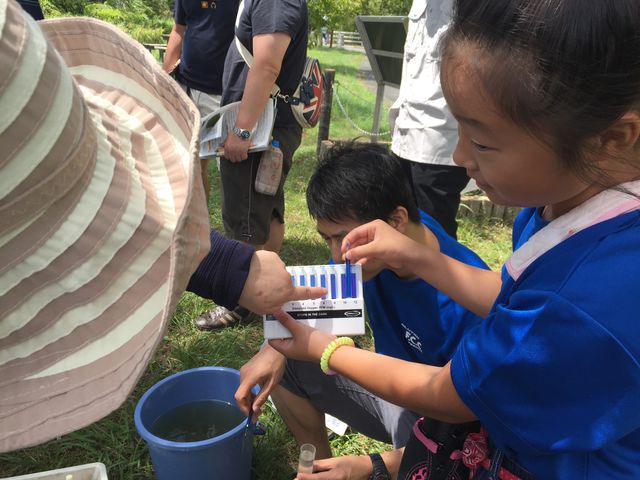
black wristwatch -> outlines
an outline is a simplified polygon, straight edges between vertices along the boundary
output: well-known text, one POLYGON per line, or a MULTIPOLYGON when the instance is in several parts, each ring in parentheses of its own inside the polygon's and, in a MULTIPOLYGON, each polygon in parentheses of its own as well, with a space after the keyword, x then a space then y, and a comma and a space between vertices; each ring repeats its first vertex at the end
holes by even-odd
POLYGON ((234 125, 233 130, 233 131, 237 136, 243 140, 245 140, 249 139, 250 135, 250 131, 249 130, 241 129, 235 126, 234 125))
POLYGON ((391 477, 381 456, 379 453, 368 454, 372 462, 373 468, 373 472, 369 479, 370 480, 391 480, 391 477))

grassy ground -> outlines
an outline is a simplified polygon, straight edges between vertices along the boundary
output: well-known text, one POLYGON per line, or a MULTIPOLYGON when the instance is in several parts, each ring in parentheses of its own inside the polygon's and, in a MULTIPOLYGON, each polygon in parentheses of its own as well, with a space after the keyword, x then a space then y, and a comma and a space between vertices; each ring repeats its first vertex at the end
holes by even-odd
MULTIPOLYGON (((214 365, 238 368, 256 352, 262 341, 261 321, 213 333, 198 331, 193 325, 192 318, 210 308, 212 304, 191 294, 185 293, 160 346, 138 385, 121 408, 93 425, 40 446, 0 455, 0 477, 22 474, 99 461, 106 464, 110 480, 132 480, 153 478, 153 471, 145 444, 134 429, 133 412, 137 401, 148 388, 161 379, 176 372, 200 366, 214 365)), ((316 129, 305 131, 303 145, 298 151, 287 184, 287 228, 285 242, 281 255, 286 264, 323 264, 329 256, 329 251, 316 233, 307 213, 304 195, 306 184, 315 164, 316 129)), ((253 478, 261 480, 285 480, 297 458, 295 443, 276 413, 267 409, 261 420, 267 427, 267 435, 256 438, 253 460, 253 478)), ((343 97, 344 106, 363 128, 369 129, 375 96, 358 81, 358 68, 364 57, 360 54, 338 50, 321 49, 310 52, 320 58, 322 66, 337 69, 336 79, 353 93, 343 97)), ((476 251, 494 268, 498 268, 510 251, 509 227, 489 220, 475 220, 466 218, 460 221, 459 239, 476 251)), ((334 454, 358 454, 388 448, 385 444, 374 442, 356 433, 350 432, 331 441, 334 454)), ((330 139, 349 138, 358 135, 334 104, 330 139)), ((218 175, 214 164, 210 169, 212 188, 210 207, 212 226, 221 228, 218 197, 218 175)), ((381 131, 387 127, 383 122, 381 131)))

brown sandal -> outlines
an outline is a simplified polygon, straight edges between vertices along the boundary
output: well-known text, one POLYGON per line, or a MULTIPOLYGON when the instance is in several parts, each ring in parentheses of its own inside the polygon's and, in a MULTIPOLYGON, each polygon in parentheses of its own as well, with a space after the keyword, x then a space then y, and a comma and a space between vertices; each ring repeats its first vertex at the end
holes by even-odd
POLYGON ((246 320, 251 315, 250 311, 242 307, 236 307, 233 311, 221 306, 219 306, 214 309, 204 313, 195 319, 196 326, 202 330, 211 330, 224 328, 238 324, 246 320))

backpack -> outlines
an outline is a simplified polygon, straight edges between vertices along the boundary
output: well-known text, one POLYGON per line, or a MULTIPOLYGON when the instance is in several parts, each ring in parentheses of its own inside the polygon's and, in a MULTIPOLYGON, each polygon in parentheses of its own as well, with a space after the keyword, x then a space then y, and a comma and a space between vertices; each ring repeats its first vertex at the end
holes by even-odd
MULTIPOLYGON (((303 128, 312 128, 318 123, 322 109, 324 89, 324 77, 318 59, 307 56, 301 79, 293 95, 284 95, 280 93, 280 88, 275 84, 270 96, 280 98, 291 107, 294 117, 299 125, 303 128)), ((249 67, 251 67, 253 59, 251 54, 236 36, 235 43, 242 57, 249 67)))
POLYGON ((323 101, 324 87, 324 77, 318 59, 311 57, 307 57, 300 83, 292 96, 284 99, 285 103, 290 103, 294 117, 302 128, 312 128, 317 124, 321 114, 323 101))

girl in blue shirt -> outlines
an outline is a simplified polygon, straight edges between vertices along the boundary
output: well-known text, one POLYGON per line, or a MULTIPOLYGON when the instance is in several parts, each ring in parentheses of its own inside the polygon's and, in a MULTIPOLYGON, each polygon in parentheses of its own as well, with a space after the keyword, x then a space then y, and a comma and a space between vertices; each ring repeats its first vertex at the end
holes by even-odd
MULTIPOLYGON (((328 366, 383 398, 442 421, 464 422, 479 418, 488 434, 488 454, 466 458, 475 478, 515 478, 508 467, 517 464, 538 479, 640 479, 640 1, 631 0, 458 0, 452 25, 442 44, 441 80, 447 101, 459 124, 459 142, 453 157, 496 204, 526 206, 513 227, 514 253, 500 273, 477 269, 415 244, 379 220, 360 227, 345 237, 342 250, 349 259, 363 263, 375 259, 400 268, 408 268, 485 320, 465 335, 452 359, 445 367, 432 367, 385 357, 351 347, 330 348, 328 366)), ((334 337, 302 326, 278 314, 295 338, 270 343, 289 357, 318 361, 334 337)))

